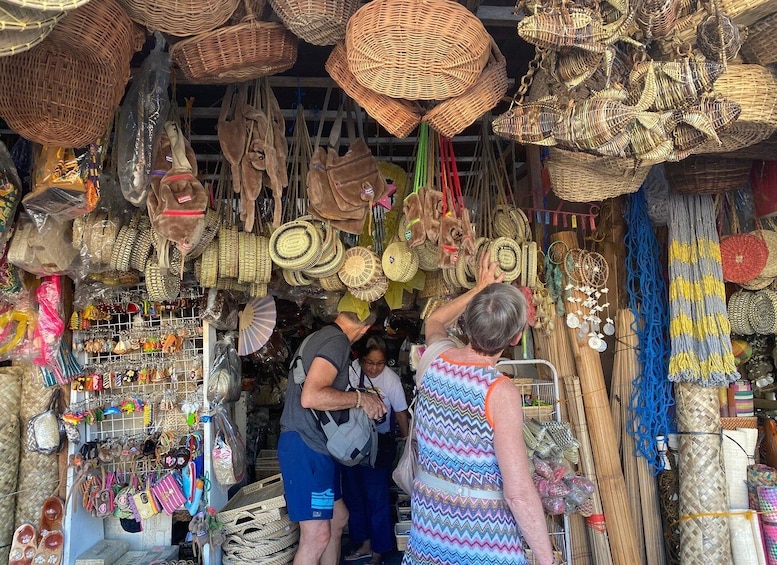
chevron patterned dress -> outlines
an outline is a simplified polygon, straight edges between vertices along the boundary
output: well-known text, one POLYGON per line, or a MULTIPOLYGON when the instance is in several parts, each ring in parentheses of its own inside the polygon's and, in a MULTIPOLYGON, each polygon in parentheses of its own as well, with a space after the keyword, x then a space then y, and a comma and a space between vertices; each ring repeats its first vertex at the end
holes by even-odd
MULTIPOLYGON (((493 430, 486 417, 485 401, 489 388, 502 376, 493 367, 453 364, 444 354, 433 362, 425 374, 419 388, 416 413, 416 429, 419 469, 437 478, 473 489, 502 491, 502 481, 493 444, 493 430)), ((517 524, 505 501, 462 496, 429 487, 416 478, 411 500, 412 526, 402 565, 522 565, 527 563, 517 524)))

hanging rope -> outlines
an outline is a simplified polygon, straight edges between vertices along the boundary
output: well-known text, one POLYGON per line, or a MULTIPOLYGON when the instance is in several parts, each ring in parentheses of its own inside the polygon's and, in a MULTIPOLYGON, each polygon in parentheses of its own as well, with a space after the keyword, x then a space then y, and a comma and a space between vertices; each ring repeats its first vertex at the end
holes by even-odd
POLYGON ((633 328, 638 337, 638 358, 641 372, 633 381, 633 387, 629 405, 629 419, 627 430, 634 438, 637 452, 649 462, 656 473, 663 469, 663 459, 660 455, 656 438, 662 436, 666 437, 671 430, 670 408, 674 403, 671 384, 666 377, 670 352, 667 290, 660 263, 661 251, 648 214, 644 186, 639 192, 629 195, 627 209, 625 214, 628 228, 625 239, 627 250, 627 285, 629 304, 636 321, 633 328))

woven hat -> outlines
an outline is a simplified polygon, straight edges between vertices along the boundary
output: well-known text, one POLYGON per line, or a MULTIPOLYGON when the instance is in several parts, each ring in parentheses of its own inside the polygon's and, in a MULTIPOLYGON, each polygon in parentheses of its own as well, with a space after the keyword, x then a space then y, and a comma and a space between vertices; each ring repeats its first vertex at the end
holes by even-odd
POLYGON ((270 256, 275 264, 284 269, 295 270, 302 270, 307 269, 315 265, 321 254, 322 249, 321 232, 312 224, 303 220, 295 220, 282 225, 274 231, 270 238, 269 245, 270 256))
POLYGON ((321 279, 330 277, 334 275, 336 277, 345 260, 345 246, 338 237, 335 241, 333 252, 329 253, 328 257, 320 259, 318 263, 311 268, 305 270, 304 275, 311 277, 321 279))
POLYGON ((337 274, 330 276, 319 279, 319 283, 324 290, 334 292, 341 292, 346 290, 346 286, 342 282, 337 274))
POLYGON ((759 275, 766 264, 769 252, 767 247, 762 239, 751 234, 745 233, 740 233, 725 238, 720 241, 720 245, 723 279, 731 282, 740 283, 748 281, 759 275))
POLYGON ((385 295, 389 285, 389 281, 387 277, 383 275, 379 275, 371 280, 369 284, 363 287, 357 288, 349 288, 349 290, 354 297, 365 302, 375 302, 385 295))
POLYGON ((511 282, 515 280, 519 277, 521 270, 521 259, 522 253, 521 246, 514 240, 504 237, 499 237, 492 241, 489 248, 492 259, 498 263, 500 270, 504 273, 504 282, 511 282))
POLYGON ((777 333, 777 292, 767 289, 763 289, 753 293, 749 302, 747 315, 749 323, 755 333, 762 334, 768 334, 777 333))
POLYGON ((398 241, 390 244, 384 251, 381 260, 383 271, 386 277, 390 280, 404 283, 409 281, 414 277, 418 270, 419 266, 419 258, 416 250, 409 248, 406 241, 398 241))
POLYGON ((378 277, 383 275, 380 258, 371 250, 360 246, 349 248, 345 253, 345 260, 338 274, 342 282, 350 289, 360 288, 368 286, 378 277))

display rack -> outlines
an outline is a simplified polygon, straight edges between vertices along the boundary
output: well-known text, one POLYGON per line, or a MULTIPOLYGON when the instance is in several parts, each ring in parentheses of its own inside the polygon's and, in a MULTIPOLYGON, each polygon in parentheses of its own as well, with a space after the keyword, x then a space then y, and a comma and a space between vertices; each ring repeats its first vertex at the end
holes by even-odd
MULTIPOLYGON (((500 360, 496 367, 500 371, 514 373, 507 368, 511 367, 537 365, 544 365, 548 367, 552 376, 551 380, 534 379, 531 383, 521 384, 534 400, 540 401, 547 410, 533 410, 536 406, 524 406, 525 417, 536 419, 540 421, 562 421, 560 405, 560 394, 557 370, 553 364, 543 359, 527 359, 523 360, 500 360)), ((562 551, 565 565, 573 565, 571 547, 571 543, 568 535, 569 529, 569 518, 566 514, 561 516, 548 516, 549 532, 554 547, 562 551)))

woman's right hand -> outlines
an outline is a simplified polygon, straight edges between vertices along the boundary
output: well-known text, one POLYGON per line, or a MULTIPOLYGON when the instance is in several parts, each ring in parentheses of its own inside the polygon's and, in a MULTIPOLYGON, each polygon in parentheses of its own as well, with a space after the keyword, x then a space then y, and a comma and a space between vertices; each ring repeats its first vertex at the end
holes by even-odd
POLYGON ((504 275, 499 268, 498 262, 492 261, 491 252, 485 252, 482 256, 478 267, 477 282, 476 287, 481 290, 494 283, 501 283, 504 279, 504 275))

